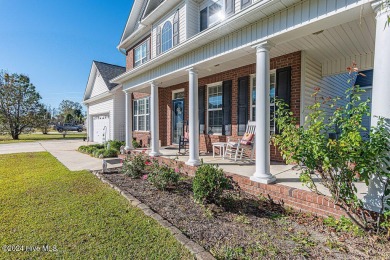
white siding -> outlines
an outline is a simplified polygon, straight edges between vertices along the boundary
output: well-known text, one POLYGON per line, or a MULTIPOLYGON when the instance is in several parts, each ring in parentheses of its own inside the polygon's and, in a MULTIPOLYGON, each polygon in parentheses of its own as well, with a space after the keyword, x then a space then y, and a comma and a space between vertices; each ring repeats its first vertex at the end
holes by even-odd
POLYGON ((187 35, 185 39, 188 39, 195 35, 199 32, 199 20, 200 10, 198 5, 192 0, 188 0, 186 4, 187 8, 186 13, 186 20, 187 30, 186 28, 187 35))
POLYGON ((113 136, 115 140, 125 141, 125 93, 121 90, 116 91, 116 92, 114 96, 113 105, 113 115, 114 113, 113 120, 113 127, 114 125, 113 132, 113 136))
MULTIPOLYGON (((322 77, 322 67, 320 63, 303 52, 302 57, 302 94, 301 99, 302 105, 301 110, 302 112, 301 123, 303 123, 304 119, 308 112, 306 108, 311 105, 315 103, 315 98, 312 96, 315 91, 314 88, 318 87, 320 88, 320 92, 317 98, 338 97, 345 98, 345 91, 349 88, 355 83, 355 79, 354 79, 348 83, 350 77, 349 73, 344 73, 327 76, 322 77)), ((325 105, 324 107, 328 115, 331 115, 336 107, 332 108, 325 105)), ((338 101, 338 106, 345 106, 348 100, 342 99, 338 101)))
POLYGON ((113 97, 109 97, 99 101, 91 103, 89 106, 89 112, 91 116, 100 115, 104 114, 105 115, 109 114, 110 118, 110 132, 108 140, 112 140, 114 139, 113 132, 114 127, 113 122, 113 115, 114 117, 113 110, 113 97))
POLYGON ((99 95, 103 93, 108 91, 107 87, 104 81, 99 72, 97 72, 97 77, 96 75, 94 83, 92 87, 92 92, 89 98, 91 98, 99 95))

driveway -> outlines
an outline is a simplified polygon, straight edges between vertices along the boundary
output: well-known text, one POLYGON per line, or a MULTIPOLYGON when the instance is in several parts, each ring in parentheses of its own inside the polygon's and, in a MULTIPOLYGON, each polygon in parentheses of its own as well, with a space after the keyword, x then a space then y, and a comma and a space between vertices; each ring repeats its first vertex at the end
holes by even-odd
MULTIPOLYGON (((41 152, 46 151, 50 153, 60 161, 64 165, 71 171, 88 170, 95 170, 102 169, 102 160, 90 156, 79 152, 77 150, 79 146, 83 145, 92 144, 78 140, 53 140, 51 141, 45 141, 25 143, 0 144, 0 154, 22 153, 25 152, 41 152)), ((108 164, 108 168, 118 166, 118 164, 108 164)))

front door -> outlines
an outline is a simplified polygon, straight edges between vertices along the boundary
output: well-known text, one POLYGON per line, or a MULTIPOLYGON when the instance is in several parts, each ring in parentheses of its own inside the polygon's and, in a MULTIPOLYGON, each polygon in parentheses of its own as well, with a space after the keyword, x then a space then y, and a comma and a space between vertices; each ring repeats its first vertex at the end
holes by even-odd
POLYGON ((183 135, 184 119, 184 99, 180 98, 181 99, 174 99, 172 102, 172 124, 173 122, 172 129, 172 143, 174 144, 178 144, 179 142, 179 137, 183 135))

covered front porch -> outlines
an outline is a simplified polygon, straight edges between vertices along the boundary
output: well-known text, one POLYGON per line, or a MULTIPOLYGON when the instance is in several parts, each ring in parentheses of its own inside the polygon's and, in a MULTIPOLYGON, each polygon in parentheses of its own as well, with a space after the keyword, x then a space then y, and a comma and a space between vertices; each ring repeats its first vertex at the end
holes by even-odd
MULTIPOLYGON (((254 181, 261 184, 275 183, 298 190, 304 190, 293 166, 272 163, 270 159, 270 71, 273 66, 276 70, 288 66, 292 68, 289 80, 297 82, 298 88, 286 90, 290 92, 280 93, 291 97, 290 107, 302 126, 305 118, 304 108, 312 102, 311 96, 313 88, 319 86, 326 90, 324 95, 335 96, 342 94, 348 86, 345 68, 355 61, 361 69, 373 70, 375 62, 372 104, 372 114, 389 117, 389 110, 384 100, 390 96, 385 79, 389 75, 385 71, 387 67, 389 49, 386 43, 389 37, 389 31, 383 31, 382 23, 386 20, 379 9, 373 10, 369 3, 365 9, 353 8, 285 32, 272 35, 272 37, 248 36, 244 39, 233 33, 220 40, 216 40, 213 46, 207 45, 200 47, 193 52, 188 61, 181 60, 174 69, 171 63, 162 64, 160 69, 156 69, 149 73, 144 73, 122 82, 126 93, 126 148, 131 151, 133 138, 131 94, 135 92, 150 93, 150 155, 156 157, 160 156, 167 159, 178 156, 174 151, 160 146, 171 145, 167 140, 171 139, 172 108, 164 105, 164 100, 172 101, 172 87, 185 86, 186 106, 184 110, 189 122, 189 154, 184 156, 179 155, 179 160, 190 166, 198 166, 202 162, 219 164, 226 172, 246 177, 251 186, 254 181), (226 160, 215 159, 209 155, 199 156, 200 148, 199 137, 204 135, 199 111, 202 105, 208 107, 207 103, 199 104, 199 90, 202 85, 208 85, 214 82, 229 80, 230 74, 234 74, 231 87, 233 94, 238 92, 238 81, 240 76, 250 76, 254 81, 256 92, 251 91, 248 95, 255 93, 255 103, 249 109, 254 109, 246 118, 256 121, 255 146, 255 164, 233 163, 226 160), (298 61, 289 60, 288 54, 300 53, 298 61), (289 65, 279 64, 277 57, 285 56, 289 65), (242 42, 230 44, 231 37, 242 42), (245 75, 240 72, 245 68, 245 75), (168 95, 163 91, 168 89, 168 95)), ((230 119, 222 124, 222 135, 212 134, 208 137, 221 139, 226 138, 228 132, 238 135, 240 123, 237 119, 239 101, 233 98, 229 100, 232 112, 230 119)), ((276 89, 279 84, 287 84, 277 80, 276 89)), ((202 124, 209 123, 207 119, 202 124)))

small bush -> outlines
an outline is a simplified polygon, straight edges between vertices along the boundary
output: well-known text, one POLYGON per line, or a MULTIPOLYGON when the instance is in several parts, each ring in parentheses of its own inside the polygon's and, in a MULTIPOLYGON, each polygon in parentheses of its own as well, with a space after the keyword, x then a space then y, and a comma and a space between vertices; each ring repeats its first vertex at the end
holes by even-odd
POLYGON ((329 217, 324 219, 323 221, 324 225, 334 228, 337 232, 350 232, 354 234, 355 236, 359 236, 363 235, 363 230, 356 225, 349 219, 343 216, 342 215, 340 219, 336 219, 333 217, 329 217))
POLYGON ((120 151, 120 147, 125 145, 125 142, 116 140, 110 140, 112 141, 108 141, 108 143, 110 147, 110 149, 111 149, 115 150, 119 152, 120 151))
POLYGON ((179 180, 180 176, 177 169, 173 169, 167 165, 163 164, 164 165, 159 165, 157 161, 155 161, 147 179, 158 189, 161 190, 165 190, 169 187, 171 187, 177 184, 179 180))
POLYGON ((101 154, 102 156, 103 154, 103 157, 106 150, 104 148, 102 149, 96 149, 94 150, 92 155, 97 158, 99 158, 101 154))
POLYGON ((135 140, 132 141, 133 148, 137 149, 138 148, 140 147, 140 144, 135 140))
POLYGON ((218 168, 218 166, 212 165, 203 164, 197 169, 193 183, 192 187, 193 187, 194 198, 196 202, 203 203, 208 203, 219 202, 222 195, 223 191, 232 188, 231 181, 224 174, 222 169, 218 168))
POLYGON ((143 174, 147 163, 149 162, 147 156, 143 153, 132 153, 124 160, 122 168, 122 173, 123 173, 132 178, 137 179, 135 178, 140 178, 143 174))
POLYGON ((117 157, 118 153, 119 152, 115 149, 110 149, 108 150, 106 149, 103 154, 103 156, 104 158, 117 157))

